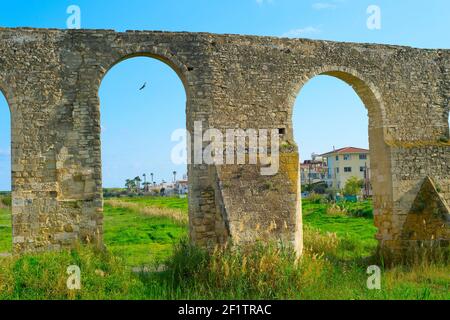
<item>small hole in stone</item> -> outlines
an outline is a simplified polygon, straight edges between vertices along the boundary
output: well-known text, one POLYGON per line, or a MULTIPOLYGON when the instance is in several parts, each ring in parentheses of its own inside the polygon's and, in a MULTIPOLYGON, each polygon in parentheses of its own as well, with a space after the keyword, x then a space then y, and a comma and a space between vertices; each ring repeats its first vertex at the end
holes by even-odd
POLYGON ((285 135, 286 133, 286 129, 284 128, 279 128, 279 134, 281 135, 285 135))

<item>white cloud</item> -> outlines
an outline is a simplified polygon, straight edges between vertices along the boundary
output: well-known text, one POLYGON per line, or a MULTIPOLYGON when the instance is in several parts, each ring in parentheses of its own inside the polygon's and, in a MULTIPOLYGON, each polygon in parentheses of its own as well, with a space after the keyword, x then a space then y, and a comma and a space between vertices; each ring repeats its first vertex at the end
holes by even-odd
POLYGON ((307 26, 309 27, 294 29, 290 30, 282 35, 282 37, 285 37, 292 38, 304 36, 306 35, 317 34, 321 32, 321 30, 317 28, 312 26, 307 26))

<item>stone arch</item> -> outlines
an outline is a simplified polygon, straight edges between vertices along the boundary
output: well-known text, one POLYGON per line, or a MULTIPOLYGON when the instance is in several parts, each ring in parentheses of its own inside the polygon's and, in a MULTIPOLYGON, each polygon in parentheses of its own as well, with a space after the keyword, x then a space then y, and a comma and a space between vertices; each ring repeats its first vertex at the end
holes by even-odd
MULTIPOLYGON (((289 103, 291 107, 289 111, 289 121, 290 125, 288 138, 294 141, 293 136, 293 125, 292 121, 295 102, 305 84, 310 80, 316 76, 323 75, 331 76, 343 81, 352 87, 362 101, 365 107, 368 111, 369 125, 368 132, 371 163, 371 180, 373 191, 373 198, 375 225, 378 229, 376 237, 383 246, 383 239, 391 236, 392 231, 386 228, 391 225, 383 222, 391 221, 393 210, 393 202, 392 173, 390 159, 390 149, 387 143, 386 124, 386 110, 382 95, 379 89, 368 79, 359 72, 352 68, 335 66, 322 66, 304 75, 301 80, 293 89, 289 103)), ((296 207, 301 207, 301 197, 298 196, 299 205, 296 207)))
MULTIPOLYGON (((107 62, 100 66, 100 71, 94 83, 94 86, 96 94, 96 112, 100 112, 100 100, 98 95, 102 81, 106 75, 113 67, 126 60, 139 57, 146 57, 150 59, 154 59, 162 62, 168 66, 177 74, 183 85, 186 96, 186 128, 190 131, 193 127, 193 119, 191 119, 192 94, 191 85, 193 82, 190 74, 191 68, 183 63, 173 54, 167 50, 154 47, 150 50, 138 50, 130 49, 122 51, 119 53, 112 56, 107 62)), ((97 128, 100 129, 100 119, 96 119, 98 120, 97 128)))
POLYGON ((115 55, 111 57, 111 59, 104 65, 100 67, 100 72, 95 82, 97 93, 101 85, 103 79, 106 75, 113 67, 122 62, 126 60, 138 57, 145 57, 158 60, 169 66, 178 76, 182 82, 185 89, 187 100, 188 102, 190 100, 191 94, 189 83, 193 83, 190 80, 189 67, 183 63, 174 55, 168 51, 162 49, 154 48, 151 50, 134 50, 130 49, 115 55))
POLYGON ((334 77, 343 81, 352 87, 364 104, 369 113, 369 117, 372 117, 376 119, 376 125, 381 127, 385 124, 386 118, 386 110, 382 95, 378 88, 368 79, 359 72, 352 68, 335 66, 323 66, 304 74, 299 83, 296 83, 291 92, 289 100, 289 119, 292 119, 293 109, 296 100, 304 85, 313 78, 320 75, 326 75, 334 77))
MULTIPOLYGON (((11 101, 12 101, 12 95, 10 91, 3 90, 5 87, 2 82, 0 85, 0 94, 3 98, 6 103, 7 107, 1 106, 1 110, 5 110, 0 114, 5 115, 5 121, 10 121, 9 133, 6 133, 6 138, 9 134, 9 156, 5 157, 7 162, 9 159, 9 174, 5 176, 6 180, 9 178, 9 188, 13 191, 16 184, 14 180, 13 169, 13 157, 15 153, 13 146, 13 138, 14 132, 13 127, 14 123, 13 114, 15 114, 11 101)), ((7 230, 12 240, 14 231, 15 225, 11 215, 9 220, 11 224, 12 230, 7 230)), ((11 241, 6 252, 0 252, 0 254, 10 254, 13 249, 13 245, 11 241)), ((1 232, 6 235, 6 228, 1 232)), ((0 191, 8 191, 5 189, 0 189, 0 191)), ((12 206, 14 206, 14 202, 12 202, 12 206)), ((8 138, 5 139, 8 141, 8 138)))
POLYGON ((20 119, 18 110, 17 110, 13 94, 10 89, 6 90, 9 87, 0 79, 0 94, 2 94, 8 106, 10 113, 10 140, 11 174, 11 191, 14 191, 16 184, 13 173, 13 166, 15 162, 17 149, 15 146, 19 132, 15 128, 20 126, 20 119))
POLYGON ((14 113, 15 113, 15 108, 13 103, 13 98, 12 94, 9 90, 5 90, 6 86, 4 85, 2 81, 0 81, 0 94, 2 94, 7 102, 11 115, 14 113))
MULTIPOLYGON (((0 94, 2 94, 5 99, 8 106, 9 110, 11 125, 11 170, 13 172, 13 167, 16 159, 18 158, 16 154, 17 150, 15 147, 16 143, 19 139, 19 135, 24 134, 19 132, 19 129, 22 128, 22 118, 20 110, 17 105, 14 93, 12 87, 5 81, 0 76, 0 94)), ((15 182, 14 176, 11 172, 11 191, 14 191, 16 183, 15 182)))
MULTIPOLYGON (((186 99, 186 104, 184 108, 186 116, 185 128, 191 131, 194 119, 192 117, 191 110, 192 93, 190 83, 192 83, 191 77, 189 73, 191 70, 167 50, 161 50, 157 48, 153 48, 152 51, 143 50, 127 50, 118 54, 116 54, 110 57, 107 62, 100 66, 100 71, 95 81, 96 102, 95 105, 96 110, 95 114, 101 115, 100 114, 101 103, 99 95, 101 85, 103 80, 110 70, 120 63, 130 59, 142 57, 159 61, 163 63, 176 73, 183 86, 186 99)), ((99 155, 100 158, 95 161, 99 166, 98 173, 102 177, 102 153, 100 150, 99 155)), ((98 192, 97 196, 103 198, 102 188, 103 182, 103 176, 100 180, 101 184, 97 186, 98 192)), ((189 195, 189 222, 193 221, 191 218, 192 216, 191 195, 189 195)), ((101 125, 100 116, 94 120, 98 132, 100 132, 101 125)), ((188 180, 191 180, 191 175, 192 167, 189 163, 187 166, 188 180)), ((189 194, 192 194, 192 188, 189 186, 189 194)), ((102 244, 104 239, 99 239, 102 244)), ((100 134, 98 136, 99 140, 101 140, 100 134)), ((190 224, 189 224, 190 228, 194 227, 190 224)))

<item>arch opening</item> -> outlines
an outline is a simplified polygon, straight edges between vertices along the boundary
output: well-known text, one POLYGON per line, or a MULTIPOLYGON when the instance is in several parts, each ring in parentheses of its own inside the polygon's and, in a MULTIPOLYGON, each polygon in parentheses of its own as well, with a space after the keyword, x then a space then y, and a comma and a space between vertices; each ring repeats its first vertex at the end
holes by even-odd
POLYGON ((133 54, 121 59, 111 67, 103 78, 99 90, 101 121, 101 139, 102 177, 104 204, 104 223, 103 238, 105 246, 115 254, 122 255, 129 266, 136 267, 152 264, 170 255, 175 244, 188 235, 188 184, 187 149, 185 137, 187 122, 188 94, 185 80, 178 68, 164 59, 145 54, 139 55, 133 54))
POLYGON ((380 229, 379 218, 382 214, 381 205, 390 195, 389 175, 389 165, 383 130, 384 108, 380 95, 374 86, 352 73, 336 69, 338 71, 321 71, 313 74, 299 89, 292 116, 292 138, 298 146, 301 162, 300 167, 301 193, 298 197, 299 201, 298 207, 302 208, 305 233, 311 227, 323 232, 334 232, 348 243, 354 243, 348 248, 340 248, 339 255, 358 258, 375 254, 378 244, 377 240, 380 229), (321 203, 318 209, 317 202, 321 203))
POLYGON ((5 256, 10 254, 12 250, 12 221, 11 212, 12 208, 11 193, 12 186, 11 179, 11 114, 8 102, 3 94, 0 94, 0 257, 5 256))

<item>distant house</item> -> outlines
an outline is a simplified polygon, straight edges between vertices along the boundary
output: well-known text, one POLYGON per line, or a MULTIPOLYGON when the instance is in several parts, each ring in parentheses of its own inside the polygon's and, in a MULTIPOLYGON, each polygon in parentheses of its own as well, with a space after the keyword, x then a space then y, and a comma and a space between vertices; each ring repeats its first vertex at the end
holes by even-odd
POLYGON ((326 159, 313 153, 312 160, 305 160, 300 166, 301 182, 302 186, 316 184, 322 182, 326 182, 328 175, 328 171, 326 159))
POLYGON ((187 195, 188 193, 188 180, 177 180, 179 181, 169 183, 165 182, 164 181, 159 184, 153 184, 155 185, 151 188, 151 192, 155 193, 155 192, 160 194, 162 196, 167 196, 169 197, 181 195, 187 195), (165 192, 161 192, 162 189, 165 192))
POLYGON ((188 194, 188 180, 178 180, 175 187, 179 195, 184 195, 188 194))
POLYGON ((361 180, 365 180, 365 185, 366 193, 370 193, 370 159, 369 150, 360 148, 350 147, 344 147, 346 148, 337 149, 322 155, 326 159, 328 170, 328 186, 337 189, 343 189, 348 179, 352 177, 356 177, 361 180))

